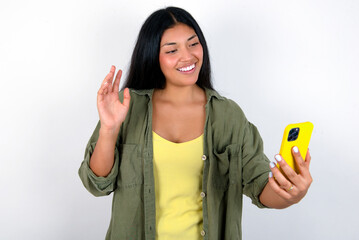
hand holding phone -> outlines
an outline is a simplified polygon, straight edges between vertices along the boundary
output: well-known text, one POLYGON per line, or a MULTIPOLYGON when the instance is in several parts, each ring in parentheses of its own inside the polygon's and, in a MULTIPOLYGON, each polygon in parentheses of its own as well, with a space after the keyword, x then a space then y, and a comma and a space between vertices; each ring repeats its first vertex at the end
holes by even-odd
POLYGON ((313 124, 309 122, 303 122, 305 123, 291 124, 286 127, 284 133, 280 153, 274 157, 277 161, 277 168, 274 162, 270 163, 271 172, 269 174, 269 188, 265 187, 260 196, 260 200, 264 205, 275 208, 284 208, 299 202, 306 194, 312 182, 312 178, 309 169, 309 165, 312 157, 307 152, 310 139, 313 128, 313 124), (298 147, 298 151, 292 147, 298 147))

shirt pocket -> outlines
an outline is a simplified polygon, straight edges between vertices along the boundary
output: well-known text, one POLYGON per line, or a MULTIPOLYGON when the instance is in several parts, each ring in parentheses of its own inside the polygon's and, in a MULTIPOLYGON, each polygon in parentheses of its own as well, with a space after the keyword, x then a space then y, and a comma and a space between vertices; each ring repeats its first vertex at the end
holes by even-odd
POLYGON ((143 184, 142 161, 139 145, 133 144, 121 144, 119 147, 120 162, 119 171, 117 182, 118 187, 126 188, 130 188, 138 185, 143 184))
POLYGON ((214 149, 214 162, 210 164, 213 165, 212 174, 212 185, 217 188, 223 188, 227 189, 230 184, 236 184, 238 181, 238 174, 239 144, 232 144, 225 147, 224 152, 219 152, 214 149))

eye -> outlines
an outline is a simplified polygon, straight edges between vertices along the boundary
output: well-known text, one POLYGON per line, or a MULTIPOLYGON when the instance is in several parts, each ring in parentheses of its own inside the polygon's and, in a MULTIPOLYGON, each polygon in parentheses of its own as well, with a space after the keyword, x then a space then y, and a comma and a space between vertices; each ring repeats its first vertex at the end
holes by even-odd
POLYGON ((176 52, 178 50, 176 49, 168 51, 164 52, 167 54, 171 54, 176 52))
POLYGON ((195 46, 199 44, 199 42, 194 42, 196 43, 190 44, 191 47, 195 46))

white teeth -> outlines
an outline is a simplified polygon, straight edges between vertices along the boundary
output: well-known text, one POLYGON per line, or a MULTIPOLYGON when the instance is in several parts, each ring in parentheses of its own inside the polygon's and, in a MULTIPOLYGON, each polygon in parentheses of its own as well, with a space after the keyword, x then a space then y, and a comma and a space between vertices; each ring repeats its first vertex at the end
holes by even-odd
POLYGON ((195 66, 195 64, 194 64, 190 65, 190 66, 178 69, 179 71, 184 72, 192 70, 195 66))

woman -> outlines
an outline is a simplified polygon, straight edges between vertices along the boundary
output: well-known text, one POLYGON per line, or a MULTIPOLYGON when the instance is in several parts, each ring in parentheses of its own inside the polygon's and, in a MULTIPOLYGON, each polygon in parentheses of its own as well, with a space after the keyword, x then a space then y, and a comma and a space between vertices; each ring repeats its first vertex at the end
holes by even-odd
POLYGON ((301 174, 297 174, 276 154, 276 160, 288 178, 284 177, 274 163, 270 163, 264 154, 261 138, 255 126, 250 123, 236 103, 221 96, 213 90, 210 79, 210 64, 207 46, 202 31, 191 15, 182 9, 171 7, 154 12, 142 26, 132 57, 130 71, 123 91, 118 94, 122 71, 118 71, 114 83, 115 67, 111 67, 110 73, 105 78, 98 93, 97 104, 100 120, 87 146, 84 160, 79 170, 80 176, 86 188, 95 196, 104 196, 114 191, 111 222, 105 239, 241 239, 242 194, 249 196, 258 207, 284 208, 300 201, 305 195, 312 181, 309 171, 310 156, 308 153, 305 163, 297 150, 293 149, 293 154, 299 166, 301 174))

